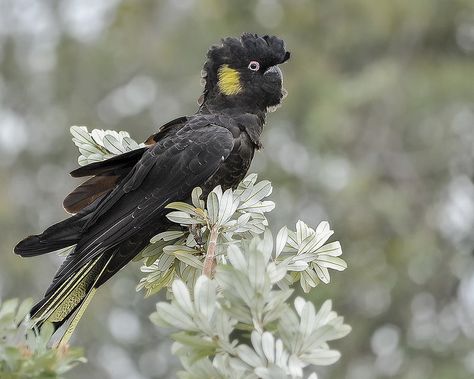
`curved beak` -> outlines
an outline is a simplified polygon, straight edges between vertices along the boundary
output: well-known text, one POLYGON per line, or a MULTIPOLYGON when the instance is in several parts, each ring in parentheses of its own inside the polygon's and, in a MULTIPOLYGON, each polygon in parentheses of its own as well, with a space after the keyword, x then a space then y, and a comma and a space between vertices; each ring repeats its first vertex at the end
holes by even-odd
POLYGON ((268 68, 264 73, 264 75, 271 75, 276 79, 280 81, 284 80, 283 79, 283 75, 281 70, 278 65, 276 65, 268 68))

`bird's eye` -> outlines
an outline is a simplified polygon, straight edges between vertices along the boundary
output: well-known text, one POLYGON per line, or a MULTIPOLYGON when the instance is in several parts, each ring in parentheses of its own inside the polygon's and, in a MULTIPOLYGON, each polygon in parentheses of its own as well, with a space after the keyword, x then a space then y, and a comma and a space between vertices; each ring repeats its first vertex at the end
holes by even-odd
POLYGON ((248 66, 249 69, 253 71, 257 71, 260 69, 260 65, 259 62, 255 61, 251 61, 248 66))

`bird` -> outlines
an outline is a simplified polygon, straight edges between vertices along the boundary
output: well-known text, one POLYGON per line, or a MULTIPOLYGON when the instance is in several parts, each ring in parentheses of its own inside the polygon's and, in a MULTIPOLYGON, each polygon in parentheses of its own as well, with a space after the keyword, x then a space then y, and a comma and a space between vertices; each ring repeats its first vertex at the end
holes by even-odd
POLYGON ((168 228, 166 204, 178 201, 189 201, 193 188, 200 186, 205 197, 218 184, 224 189, 235 188, 247 173, 255 152, 262 147, 261 136, 268 112, 279 106, 285 95, 282 73, 279 65, 291 58, 283 40, 275 36, 245 33, 238 37, 227 37, 209 48, 201 75, 204 83, 204 90, 198 102, 199 108, 194 114, 177 118, 161 126, 158 131, 147 139, 142 147, 105 160, 80 167, 70 173, 72 177, 90 178, 70 193, 64 200, 63 205, 70 217, 47 228, 43 233, 25 238, 15 246, 14 252, 23 257, 37 256, 69 247, 73 247, 59 268, 44 296, 30 311, 30 319, 37 329, 46 322, 51 323, 56 330, 68 321, 69 325, 61 340, 67 342, 96 291, 147 246, 152 237, 168 228))

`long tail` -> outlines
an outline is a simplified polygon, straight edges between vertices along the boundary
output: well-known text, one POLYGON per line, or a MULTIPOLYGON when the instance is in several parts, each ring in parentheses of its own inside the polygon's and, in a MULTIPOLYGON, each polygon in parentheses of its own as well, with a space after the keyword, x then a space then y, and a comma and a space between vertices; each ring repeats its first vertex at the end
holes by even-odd
POLYGON ((30 236, 21 241, 15 246, 14 251, 17 254, 24 257, 30 257, 44 254, 74 245, 78 242, 82 235, 84 226, 89 218, 91 213, 91 209, 83 209, 85 210, 46 229, 42 234, 30 236))
POLYGON ((57 329, 66 322, 71 319, 70 324, 61 338, 59 343, 66 343, 72 334, 84 312, 89 304, 97 289, 99 280, 114 256, 107 254, 107 258, 103 253, 102 255, 87 263, 76 272, 64 281, 55 291, 48 295, 34 306, 30 312, 32 326, 40 328, 46 322, 51 322, 54 326, 57 329))

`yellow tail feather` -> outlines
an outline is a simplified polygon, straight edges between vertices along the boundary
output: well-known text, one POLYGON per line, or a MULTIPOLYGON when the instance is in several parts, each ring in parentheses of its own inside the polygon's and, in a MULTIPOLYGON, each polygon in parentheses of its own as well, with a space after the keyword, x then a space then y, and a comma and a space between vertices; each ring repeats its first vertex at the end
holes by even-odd
POLYGON ((67 329, 60 339, 59 343, 63 344, 67 342, 70 338, 96 291, 94 287, 112 259, 113 255, 104 263, 103 255, 87 263, 61 285, 36 312, 32 316, 33 325, 40 325, 44 322, 64 322, 70 317, 72 312, 75 313, 67 329))
POLYGON ((62 319, 59 310, 66 308, 68 304, 67 299, 73 294, 72 298, 77 299, 77 295, 75 292, 80 284, 84 282, 85 279, 89 274, 98 260, 97 259, 88 263, 83 267, 73 276, 65 281, 51 296, 50 294, 48 301, 31 317, 35 323, 41 323, 45 321, 61 321, 62 319))
POLYGON ((78 324, 89 304, 95 294, 97 290, 95 287, 99 279, 107 267, 113 257, 111 256, 105 264, 101 270, 98 275, 97 274, 93 283, 85 297, 82 302, 79 308, 74 316, 65 332, 58 342, 58 346, 63 344, 67 344, 78 324))

